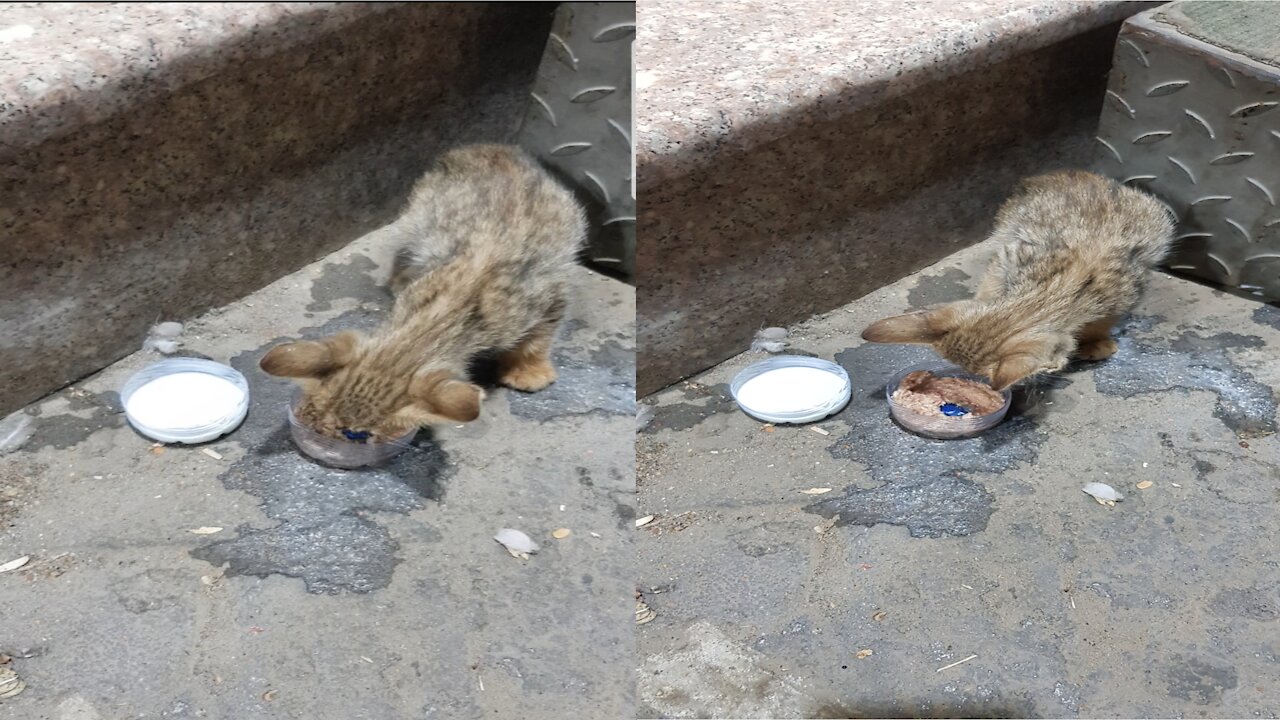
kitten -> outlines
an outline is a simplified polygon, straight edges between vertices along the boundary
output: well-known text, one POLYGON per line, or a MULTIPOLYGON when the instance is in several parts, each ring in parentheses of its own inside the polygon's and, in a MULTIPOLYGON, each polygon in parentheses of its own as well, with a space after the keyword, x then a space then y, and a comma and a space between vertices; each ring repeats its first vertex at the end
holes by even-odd
POLYGON ((297 417, 322 434, 354 440, 387 441, 428 423, 472 421, 479 416, 483 391, 465 375, 469 360, 482 351, 497 350, 500 383, 529 393, 542 389, 557 379, 549 350, 565 310, 567 290, 575 260, 586 233, 585 213, 574 197, 522 151, 510 146, 479 145, 450 150, 414 187, 405 211, 390 229, 400 240, 389 285, 397 300, 389 318, 371 337, 348 331, 320 340, 287 343, 270 350, 259 363, 268 374, 299 379, 304 393, 297 417))
POLYGON ((1145 287, 1147 271, 1163 260, 1171 244, 1175 221, 1171 211, 1154 198, 1101 176, 1082 171, 1063 171, 1026 179, 999 211, 991 239, 1001 244, 973 300, 957 302, 936 309, 883 319, 867 327, 861 336, 870 342, 927 344, 948 361, 989 380, 1000 391, 1034 374, 1061 371, 1072 357, 1097 361, 1112 356, 1118 347, 1109 335, 1113 324, 1134 307, 1145 287))

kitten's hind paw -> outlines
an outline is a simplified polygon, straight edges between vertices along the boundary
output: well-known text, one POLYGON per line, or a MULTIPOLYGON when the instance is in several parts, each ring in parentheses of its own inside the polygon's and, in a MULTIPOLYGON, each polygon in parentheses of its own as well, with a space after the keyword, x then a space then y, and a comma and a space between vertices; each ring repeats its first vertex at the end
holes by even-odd
POLYGON ((1082 360, 1093 361, 1103 360, 1109 358, 1115 354, 1118 349, 1117 343, 1111 339, 1104 339, 1090 342, 1079 346, 1076 353, 1076 357, 1082 360))
POLYGON ((534 392, 545 388, 554 382, 557 378, 557 372, 554 366, 549 363, 525 365, 509 369, 502 374, 500 378, 501 384, 514 389, 526 392, 534 392))

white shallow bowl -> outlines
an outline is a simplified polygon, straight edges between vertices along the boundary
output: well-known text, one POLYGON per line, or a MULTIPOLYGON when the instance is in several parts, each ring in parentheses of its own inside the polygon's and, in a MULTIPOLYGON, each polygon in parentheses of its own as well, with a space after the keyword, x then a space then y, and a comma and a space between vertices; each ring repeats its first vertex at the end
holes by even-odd
MULTIPOLYGON (((156 363, 136 373, 125 383, 120 392, 121 404, 130 423, 138 432, 149 438, 165 443, 198 444, 211 441, 236 429, 246 417, 249 405, 249 388, 246 378, 238 371, 228 366, 211 361, 195 358, 173 358, 156 363), (183 427, 157 427, 149 425, 131 409, 131 400, 142 387, 162 377, 182 373, 202 373, 222 379, 239 389, 242 396, 226 413, 206 421, 183 427)), ((175 406, 191 403, 191 399, 174 393, 172 400, 175 406)))
MULTIPOLYGON (((730 383, 730 392, 738 404, 748 415, 772 424, 801 424, 820 420, 842 409, 851 399, 851 383, 845 369, 831 361, 804 356, 780 355, 754 364, 741 371, 730 383), (803 388, 796 388, 794 395, 797 401, 789 407, 752 407, 750 393, 744 402, 741 391, 750 382, 759 378, 759 382, 765 382, 763 375, 788 368, 806 368, 827 373, 835 377, 833 381, 824 383, 830 391, 819 396, 806 398, 803 388)), ((793 386, 796 380, 786 380, 779 374, 777 382, 793 386)))

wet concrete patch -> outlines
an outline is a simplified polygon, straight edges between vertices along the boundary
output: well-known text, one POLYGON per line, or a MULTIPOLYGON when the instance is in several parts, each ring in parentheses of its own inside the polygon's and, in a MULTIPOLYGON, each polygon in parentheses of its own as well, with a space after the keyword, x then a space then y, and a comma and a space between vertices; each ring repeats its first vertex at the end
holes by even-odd
POLYGON ((42 448, 66 449, 76 446, 100 430, 121 427, 127 424, 118 392, 110 391, 95 393, 77 389, 65 391, 61 394, 68 402, 68 412, 51 415, 39 415, 34 418, 35 431, 31 438, 16 452, 34 452, 42 448))
POLYGON ((917 346, 865 344, 838 354, 835 360, 849 372, 854 392, 849 405, 834 418, 851 426, 828 450, 834 458, 858 461, 879 486, 871 489, 848 487, 843 494, 811 505, 806 510, 829 518, 838 517, 838 524, 874 525, 881 523, 904 526, 913 537, 963 536, 984 530, 992 511, 993 496, 969 477, 975 474, 1004 472, 1024 463, 1033 463, 1047 436, 1030 416, 1014 415, 984 435, 967 440, 935 441, 913 435, 891 422, 884 396, 884 384, 902 368, 934 358, 931 351, 917 346))
POLYGON ((1225 691, 1235 689, 1238 684, 1238 674, 1234 668, 1217 664, 1196 658, 1187 658, 1180 655, 1174 657, 1167 674, 1168 692, 1171 697, 1189 701, 1201 705, 1211 705, 1220 702, 1225 691))
POLYGON ((325 265, 320 276, 314 280, 310 289, 312 300, 307 306, 307 310, 313 312, 327 311, 332 309, 334 300, 349 299, 362 303, 370 302, 380 306, 388 301, 389 293, 370 273, 378 268, 370 258, 358 254, 345 263, 329 263, 325 265))
POLYGON ((712 415, 721 413, 738 411, 738 406, 731 396, 728 383, 705 385, 689 381, 680 383, 679 389, 683 397, 691 402, 674 403, 663 405, 653 406, 653 416, 639 432, 652 434, 661 430, 683 431, 694 427, 712 415))
POLYGON ((1280 332, 1280 307, 1276 307, 1271 305, 1261 305, 1252 312, 1251 318, 1254 322, 1263 325, 1268 326, 1280 332))
POLYGON ((614 339, 607 339, 589 347, 570 345, 553 350, 553 357, 558 373, 556 382, 541 391, 530 393, 508 390, 507 395, 511 413, 522 418, 544 421, 584 415, 635 415, 637 408, 635 394, 636 354, 634 349, 625 347, 614 339))
POLYGON ((1120 348, 1116 355, 1095 369, 1094 376, 1098 391, 1107 395, 1125 397, 1178 390, 1189 391, 1201 390, 1214 393, 1218 400, 1213 415, 1241 437, 1255 437, 1275 433, 1277 403, 1273 391, 1237 365, 1226 351, 1234 347, 1258 347, 1252 337, 1228 333, 1205 337, 1193 332, 1184 333, 1168 343, 1168 348, 1162 347, 1156 339, 1143 337, 1143 331, 1125 333, 1117 339, 1120 348))
MULTIPOLYGON (((421 431, 409 450, 383 467, 348 472, 315 464, 298 453, 289 436, 285 408, 295 388, 292 383, 267 376, 257 367, 262 354, 286 338, 281 338, 232 358, 231 365, 246 375, 250 385, 252 401, 249 416, 233 438, 249 450, 219 477, 228 489, 244 491, 260 499, 263 512, 278 524, 265 530, 243 527, 236 538, 212 542, 192 551, 192 556, 216 565, 229 564, 228 575, 283 575, 302 579, 310 593, 366 592, 388 586, 396 563, 398 546, 372 515, 381 512, 408 513, 442 497, 446 481, 453 473, 444 451, 431 438, 429 431, 421 431)), ((317 338, 347 329, 371 329, 381 318, 367 311, 351 311, 317 328, 303 330, 302 337, 317 338)))
POLYGON ((1220 333, 1209 336, 1203 336, 1195 332, 1187 332, 1172 341, 1169 348, 1178 352, 1209 352, 1225 349, 1254 349, 1263 347, 1267 344, 1261 337, 1228 332, 1220 333))
POLYGON ((915 309, 967 299, 973 296, 974 290, 969 287, 970 275, 957 268, 949 268, 938 275, 920 276, 908 293, 908 304, 915 309))

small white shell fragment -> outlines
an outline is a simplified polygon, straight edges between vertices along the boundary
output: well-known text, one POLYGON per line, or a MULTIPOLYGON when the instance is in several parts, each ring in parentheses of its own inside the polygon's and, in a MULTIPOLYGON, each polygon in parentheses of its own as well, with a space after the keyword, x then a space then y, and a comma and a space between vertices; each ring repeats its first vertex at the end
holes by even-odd
POLYGON ((1104 483, 1092 482, 1085 485, 1081 490, 1091 496, 1101 504, 1108 505, 1112 505, 1116 502, 1123 500, 1124 496, 1109 485, 1104 483))
POLYGON ((0 573, 12 571, 21 568, 29 562, 31 556, 23 556, 21 557, 1 565, 0 566, 0 573))
POLYGON ((176 322, 165 322, 155 325, 151 330, 151 334, 156 337, 167 338, 174 338, 180 335, 183 330, 183 324, 176 322))
POLYGON ((539 549, 538 544, 522 531, 509 528, 503 528, 498 531, 494 538, 498 542, 503 545, 512 556, 523 559, 527 559, 529 555, 537 553, 539 549))
POLYGON ((648 524, 654 520, 655 516, 653 515, 646 515, 646 516, 639 518, 635 520, 635 525, 637 528, 642 527, 648 524))
POLYGON ((754 351, 758 351, 762 350, 771 353, 776 353, 780 352, 786 348, 787 344, 784 339, 788 336, 788 332, 785 328, 775 327, 770 327, 758 331, 753 339, 750 350, 754 351))
POLYGON ((833 489, 829 487, 815 487, 799 491, 802 493, 809 495, 815 495, 824 494, 829 492, 833 489))
POLYGON ((191 534, 204 535, 214 534, 222 531, 223 527, 205 526, 188 530, 191 534))

